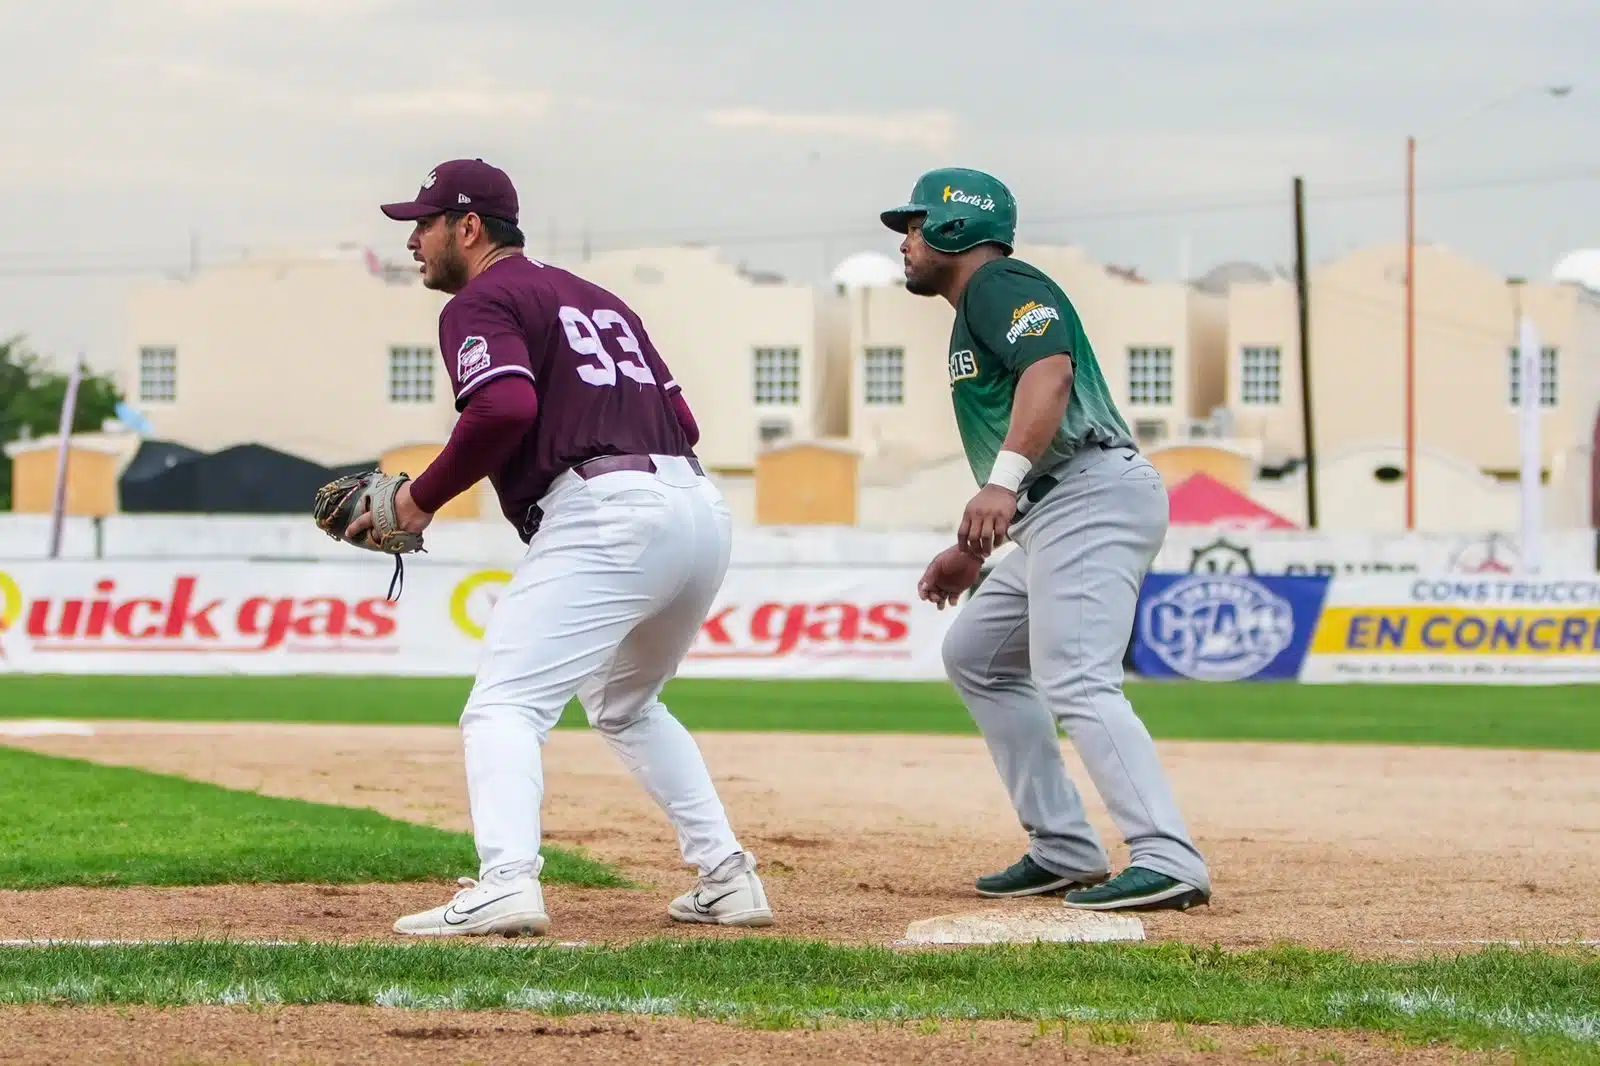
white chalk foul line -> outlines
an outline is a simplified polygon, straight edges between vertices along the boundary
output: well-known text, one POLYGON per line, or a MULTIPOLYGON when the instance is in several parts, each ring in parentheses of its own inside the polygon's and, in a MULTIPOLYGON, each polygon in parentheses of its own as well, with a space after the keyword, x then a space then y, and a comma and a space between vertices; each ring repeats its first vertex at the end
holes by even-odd
POLYGON ((1364 944, 1379 944, 1409 946, 1467 946, 1557 947, 1563 946, 1600 947, 1600 939, 1517 940, 1513 939, 1400 939, 1398 940, 1372 940, 1360 941, 1364 944))
POLYGON ((0 736, 24 738, 61 735, 72 736, 95 736, 95 730, 87 723, 58 720, 0 720, 0 736))

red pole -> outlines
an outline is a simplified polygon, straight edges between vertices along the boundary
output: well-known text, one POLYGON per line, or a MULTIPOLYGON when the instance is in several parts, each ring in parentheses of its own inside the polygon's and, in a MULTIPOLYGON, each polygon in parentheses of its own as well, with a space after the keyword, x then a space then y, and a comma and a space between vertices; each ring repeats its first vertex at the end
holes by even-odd
POLYGON ((1405 518, 1407 531, 1414 531, 1416 522, 1416 427, 1415 402, 1415 137, 1407 137, 1406 197, 1405 328, 1405 467, 1406 497, 1405 518))

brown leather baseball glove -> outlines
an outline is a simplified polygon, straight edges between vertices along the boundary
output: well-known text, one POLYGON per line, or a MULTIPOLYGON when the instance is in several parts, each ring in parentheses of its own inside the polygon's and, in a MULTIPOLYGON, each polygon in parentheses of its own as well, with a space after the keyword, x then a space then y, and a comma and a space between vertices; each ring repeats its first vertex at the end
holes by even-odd
POLYGON ((407 474, 386 475, 377 469, 365 473, 346 475, 324 485, 316 492, 312 515, 318 528, 334 539, 368 550, 394 555, 396 564, 388 599, 395 600, 397 588, 404 585, 401 555, 425 550, 422 535, 400 529, 395 506, 395 496, 401 486, 410 480, 407 474), (366 535, 354 540, 346 536, 347 528, 362 513, 371 513, 373 525, 366 535))

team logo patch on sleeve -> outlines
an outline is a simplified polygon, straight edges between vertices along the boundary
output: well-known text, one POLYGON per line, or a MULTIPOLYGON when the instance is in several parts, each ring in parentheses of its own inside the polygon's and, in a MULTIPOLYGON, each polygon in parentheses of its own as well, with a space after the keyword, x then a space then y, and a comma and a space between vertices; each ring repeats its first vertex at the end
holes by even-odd
POLYGON ((1014 311, 1011 325, 1006 334, 1007 343, 1016 343, 1021 337, 1038 337, 1043 335, 1051 322, 1061 319, 1057 308, 1042 305, 1036 301, 1029 301, 1014 311))
POLYGON ((952 387, 957 381, 978 377, 978 366, 973 352, 969 349, 958 350, 948 354, 950 383, 952 387))
POLYGON ((457 354, 457 381, 463 384, 471 378, 490 366, 490 356, 486 339, 480 336, 469 336, 462 342, 457 354))

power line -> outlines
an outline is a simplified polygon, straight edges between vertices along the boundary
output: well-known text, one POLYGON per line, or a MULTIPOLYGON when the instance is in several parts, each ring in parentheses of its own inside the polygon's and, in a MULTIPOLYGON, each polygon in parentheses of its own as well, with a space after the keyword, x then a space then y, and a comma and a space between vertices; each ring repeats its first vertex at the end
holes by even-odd
MULTIPOLYGON (((1065 225, 1282 210, 1283 196, 1264 193, 1254 195, 1205 198, 1185 196, 1107 202, 1081 211, 1023 219, 1024 229, 1049 229, 1065 225)), ((723 247, 809 243, 883 236, 883 227, 866 224, 848 229, 763 232, 715 231, 691 238, 680 235, 697 230, 689 226, 662 227, 590 232, 587 239, 615 249, 652 238, 723 247)), ((35 266, 0 266, 0 277, 54 278, 132 276, 166 273, 180 276, 189 273, 189 265, 175 259, 129 264, 58 263, 35 266)), ((1600 180, 1600 166, 1573 169, 1471 178, 1424 187, 1427 196, 1575 183, 1600 180)), ((1404 194, 1398 183, 1369 180, 1321 186, 1311 204, 1332 204, 1398 198, 1404 194)), ((0 255, 0 262, 31 258, 39 253, 11 253, 0 255)), ((246 249, 230 248, 235 257, 246 249)))
MULTIPOLYGON (((1283 209, 1283 196, 1264 192, 1247 196, 1197 198, 1192 196, 1163 197, 1140 200, 1111 201, 1073 213, 1022 218, 1025 227, 1048 227, 1073 223, 1182 216, 1201 214, 1283 209)), ((1526 187, 1600 179, 1600 166, 1575 169, 1482 177, 1424 187, 1423 192, 1432 195, 1491 189, 1526 187)), ((822 231, 818 230, 759 233, 728 233, 703 239, 703 243, 722 245, 765 243, 790 243, 803 240, 842 239, 886 232, 880 227, 865 225, 845 230, 822 231)), ((1325 203, 1390 198, 1399 199, 1404 193, 1399 182, 1364 181, 1320 186, 1315 202, 1325 203)), ((688 230, 687 226, 592 232, 594 238, 633 239, 655 235, 666 236, 688 230)))

